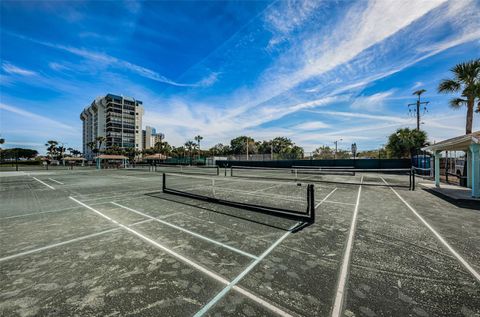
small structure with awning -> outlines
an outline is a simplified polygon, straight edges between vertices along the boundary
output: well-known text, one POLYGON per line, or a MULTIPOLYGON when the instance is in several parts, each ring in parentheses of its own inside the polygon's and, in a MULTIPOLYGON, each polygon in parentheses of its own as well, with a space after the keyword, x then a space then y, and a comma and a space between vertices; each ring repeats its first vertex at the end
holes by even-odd
POLYGON ((64 165, 66 164, 64 163, 74 164, 78 162, 81 163, 81 166, 84 166, 84 161, 85 163, 86 159, 82 157, 63 157, 64 165))
POLYGON ((105 160, 109 162, 114 161, 119 162, 124 166, 122 167, 126 167, 128 159, 128 157, 121 155, 114 155, 102 154, 95 157, 96 163, 96 168, 101 170, 102 162, 103 161, 105 160))
POLYGON ((424 150, 428 150, 433 152, 435 160, 435 186, 440 189, 440 160, 442 151, 465 151, 466 155, 467 173, 467 187, 471 189, 471 197, 476 198, 480 198, 480 130, 472 133, 442 141, 438 143, 425 147, 424 150))
POLYGON ((148 155, 143 157, 143 160, 166 160, 167 158, 168 157, 163 154, 159 153, 154 153, 156 154, 148 155))

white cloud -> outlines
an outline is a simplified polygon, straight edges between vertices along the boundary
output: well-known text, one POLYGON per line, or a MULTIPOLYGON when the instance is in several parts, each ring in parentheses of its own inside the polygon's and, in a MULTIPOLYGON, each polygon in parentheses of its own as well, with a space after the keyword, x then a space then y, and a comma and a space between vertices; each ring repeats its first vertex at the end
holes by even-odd
POLYGON ((325 123, 321 121, 311 121, 303 123, 293 126, 292 129, 307 130, 318 130, 331 127, 330 126, 330 125, 325 123))
POLYGON ((76 131, 76 129, 71 126, 57 121, 28 111, 12 106, 1 103, 0 104, 0 110, 2 110, 10 112, 21 116, 30 119, 35 120, 36 125, 37 124, 42 124, 52 126, 70 131, 76 131))
POLYGON ((68 67, 63 64, 55 62, 51 62, 48 64, 51 69, 56 71, 60 71, 67 70, 70 68, 68 67))
POLYGON ((37 74, 36 72, 22 68, 19 67, 12 64, 8 62, 4 62, 3 64, 2 62, 2 69, 6 72, 10 74, 12 74, 24 76, 33 76, 37 74))
POLYGON ((422 82, 417 82, 412 86, 411 90, 414 90, 424 86, 424 83, 422 82))
POLYGON ((356 98, 350 107, 351 109, 362 110, 373 112, 377 111, 378 112, 383 110, 384 103, 387 98, 393 95, 394 90, 389 90, 391 91, 377 93, 369 96, 361 96, 356 98))
POLYGON ((83 48, 80 48, 51 43, 34 39, 18 34, 7 32, 8 33, 19 38, 33 42, 38 44, 57 49, 62 50, 95 62, 100 65, 116 67, 120 69, 126 69, 140 76, 159 82, 174 86, 185 87, 204 87, 212 85, 216 82, 216 74, 211 73, 205 78, 200 79, 197 83, 179 83, 164 76, 155 71, 133 63, 102 53, 87 50, 83 48))

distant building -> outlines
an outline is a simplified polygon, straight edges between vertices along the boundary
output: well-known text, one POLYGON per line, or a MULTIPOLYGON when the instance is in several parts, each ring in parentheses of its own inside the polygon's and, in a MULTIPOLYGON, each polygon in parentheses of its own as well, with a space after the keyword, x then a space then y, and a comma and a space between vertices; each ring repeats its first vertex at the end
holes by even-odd
POLYGON ((100 149, 103 150, 115 147, 126 149, 133 148, 140 151, 143 149, 142 134, 142 119, 144 112, 142 101, 136 100, 134 98, 115 95, 111 94, 105 96, 96 98, 89 107, 85 108, 80 115, 83 125, 83 151, 85 158, 91 159, 96 155, 88 145, 91 142, 96 142, 96 138, 101 136, 105 138, 105 142, 103 142, 100 149))
POLYGON ((157 133, 155 128, 148 126, 146 126, 145 130, 142 131, 143 147, 145 149, 150 149, 155 147, 155 144, 162 141, 165 135, 161 133, 157 133))

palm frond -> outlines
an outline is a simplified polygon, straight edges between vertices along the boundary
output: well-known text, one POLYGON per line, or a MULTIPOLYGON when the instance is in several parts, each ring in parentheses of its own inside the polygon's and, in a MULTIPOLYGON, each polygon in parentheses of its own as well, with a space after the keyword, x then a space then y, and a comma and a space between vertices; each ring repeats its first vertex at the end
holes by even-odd
POLYGON ((458 109, 462 107, 463 106, 467 105, 467 101, 466 99, 458 98, 454 98, 449 101, 450 108, 451 106, 454 109, 458 109))
POLYGON ((461 83, 458 81, 450 79, 445 79, 441 81, 437 89, 439 93, 447 93, 456 92, 460 90, 461 88, 461 83))
POLYGON ((480 74, 480 59, 468 61, 467 62, 459 63, 450 70, 455 74, 456 81, 462 82, 466 84, 466 85, 470 85, 474 83, 478 78, 480 74))

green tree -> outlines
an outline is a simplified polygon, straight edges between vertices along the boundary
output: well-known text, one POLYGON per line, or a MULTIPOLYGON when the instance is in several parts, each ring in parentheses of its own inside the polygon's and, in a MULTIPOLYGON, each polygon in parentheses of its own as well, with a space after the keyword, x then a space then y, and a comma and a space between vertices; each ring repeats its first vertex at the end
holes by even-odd
POLYGON ((198 147, 199 152, 200 150, 200 144, 202 139, 203 141, 203 137, 200 135, 198 135, 194 137, 194 140, 197 141, 198 147))
POLYGON ((97 151, 100 152, 101 152, 102 144, 105 143, 106 139, 106 138, 102 136, 99 136, 95 138, 95 141, 98 146, 97 147, 97 151))
POLYGON ((0 138, 0 145, 5 143, 5 139, 4 138, 0 138))
MULTIPOLYGON (((450 70, 453 74, 453 79, 445 79, 441 81, 438 87, 438 91, 441 93, 461 93, 460 97, 454 98, 450 100, 450 106, 455 109, 458 109, 464 106, 467 106, 466 127, 466 134, 472 133, 473 119, 473 113, 475 105, 475 99, 480 97, 479 84, 480 86, 480 59, 474 60, 458 64, 450 70)), ((480 110, 480 101, 477 110, 480 110)))
POLYGON ((357 157, 362 158, 376 159, 379 158, 387 158, 389 157, 386 150, 383 148, 378 148, 380 149, 368 150, 362 151, 357 153, 357 157))
POLYGON ((414 152, 422 147, 427 145, 427 135, 425 131, 412 130, 408 128, 401 128, 394 133, 390 135, 386 147, 389 156, 397 158, 407 158, 411 157, 414 152))
POLYGON ((188 148, 189 154, 189 156, 192 156, 193 151, 196 147, 198 145, 194 142, 190 140, 188 141, 184 144, 184 145, 187 150, 188 148))
POLYGON ((17 157, 18 154, 18 158, 24 158, 29 159, 34 158, 38 155, 38 151, 32 149, 16 148, 12 148, 10 149, 6 149, 2 151, 2 153, 3 157, 9 159, 13 159, 17 157))
POLYGON ((52 157, 56 156, 58 152, 58 147, 57 149, 58 143, 58 141, 53 140, 49 140, 45 145, 47 148, 47 155, 51 157, 52 157))
POLYGON ((313 151, 313 155, 314 159, 334 159, 334 149, 333 149, 328 146, 321 146, 319 147, 313 151))
POLYGON ((66 148, 63 146, 58 146, 57 149, 57 159, 59 159, 59 160, 63 158, 64 152, 65 154, 66 148))
POLYGON ((90 142, 89 142, 86 144, 90 149, 93 153, 97 153, 98 151, 96 147, 96 142, 92 141, 90 142))
POLYGON ((257 153, 257 144, 256 144, 254 139, 250 137, 244 136, 240 136, 236 138, 235 138, 230 141, 230 145, 232 153, 233 154, 246 154, 247 150, 247 142, 248 144, 248 150, 249 154, 252 154, 257 153))

